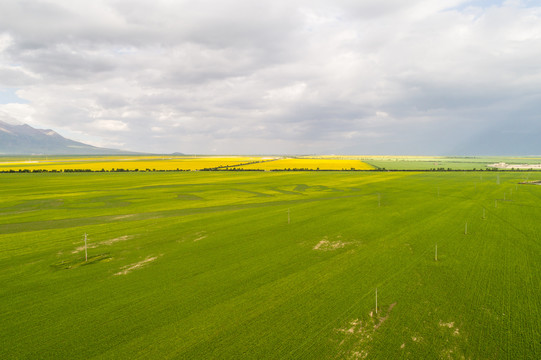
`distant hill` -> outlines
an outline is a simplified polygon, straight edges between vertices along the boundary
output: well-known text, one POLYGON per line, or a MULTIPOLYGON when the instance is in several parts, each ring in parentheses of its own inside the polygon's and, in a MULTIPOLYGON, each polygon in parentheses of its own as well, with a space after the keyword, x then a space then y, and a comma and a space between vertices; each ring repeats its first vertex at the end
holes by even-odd
POLYGON ((133 152, 96 147, 68 139, 63 137, 51 129, 36 129, 26 124, 19 125, 15 125, 0 121, 0 155, 37 155, 41 154, 46 155, 88 155, 129 154, 133 152))

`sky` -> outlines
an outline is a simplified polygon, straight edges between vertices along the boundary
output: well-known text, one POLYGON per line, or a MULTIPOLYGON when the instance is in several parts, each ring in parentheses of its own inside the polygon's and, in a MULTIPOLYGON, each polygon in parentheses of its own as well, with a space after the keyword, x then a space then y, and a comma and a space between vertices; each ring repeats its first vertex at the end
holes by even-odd
POLYGON ((37 128, 50 128, 69 138, 97 146, 152 153, 231 154, 541 155, 541 1, 381 0, 53 0, 1 0, 0 5, 0 122, 25 123, 37 128))

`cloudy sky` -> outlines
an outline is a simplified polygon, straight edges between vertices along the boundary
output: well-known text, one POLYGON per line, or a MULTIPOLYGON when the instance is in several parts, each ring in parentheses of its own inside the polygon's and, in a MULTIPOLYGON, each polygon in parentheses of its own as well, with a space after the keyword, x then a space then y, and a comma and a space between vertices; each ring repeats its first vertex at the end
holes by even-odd
POLYGON ((52 128, 64 136, 99 146, 158 153, 177 152, 207 154, 431 154, 436 155, 541 154, 541 2, 524 0, 495 1, 425 0, 4 0, 0 1, 0 121, 27 123, 37 128, 52 128))

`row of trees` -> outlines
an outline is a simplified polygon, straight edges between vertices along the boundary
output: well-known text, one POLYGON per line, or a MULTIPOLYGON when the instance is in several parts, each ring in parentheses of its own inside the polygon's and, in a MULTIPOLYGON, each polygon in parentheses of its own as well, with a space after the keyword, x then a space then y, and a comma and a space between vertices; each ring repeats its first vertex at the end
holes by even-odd
MULTIPOLYGON (((392 169, 380 168, 373 170, 358 170, 354 168, 337 170, 327 170, 304 168, 287 168, 283 169, 273 169, 269 171, 359 171, 363 172, 382 171, 392 172, 425 171, 441 171, 446 172, 467 171, 471 172, 476 171, 506 171, 521 172, 525 170, 515 168, 509 169, 488 168, 480 169, 468 169, 434 168, 422 170, 416 169, 392 169)), ((163 170, 161 169, 143 169, 145 170, 133 169, 114 168, 110 170, 100 169, 102 170, 82 169, 68 169, 58 170, 54 169, 50 170, 46 169, 20 169, 16 170, 12 169, 8 170, 1 170, 0 173, 63 173, 100 172, 174 172, 191 171, 193 170, 178 169, 163 170)), ((235 167, 223 166, 218 167, 206 168, 197 171, 232 171, 236 172, 243 171, 266 171, 261 169, 247 169, 235 167)), ((528 171, 537 171, 534 169, 528 169, 528 171)))
POLYGON ((47 172, 54 173, 70 173, 93 172, 165 172, 176 171, 174 172, 187 171, 191 171, 189 170, 178 169, 180 168, 170 170, 150 169, 138 170, 140 169, 132 169, 114 168, 110 170, 100 169, 102 170, 82 169, 50 169, 52 170, 44 169, 21 169, 15 170, 13 169, 0 171, 0 173, 49 173, 47 172))

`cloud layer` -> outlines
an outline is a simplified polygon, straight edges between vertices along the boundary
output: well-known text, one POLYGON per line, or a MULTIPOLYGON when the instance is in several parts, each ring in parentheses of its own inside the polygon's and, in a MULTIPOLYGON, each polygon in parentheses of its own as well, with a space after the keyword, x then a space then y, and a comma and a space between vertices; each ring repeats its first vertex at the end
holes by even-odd
POLYGON ((0 5, 0 91, 10 95, 9 101, 0 101, 0 120, 19 121, 38 127, 50 127, 74 139, 96 145, 159 153, 170 152, 240 154, 280 153, 511 154, 541 154, 533 139, 541 137, 541 9, 534 1, 497 1, 424 0, 260 1, 238 0, 129 1, 5 0, 0 5))

